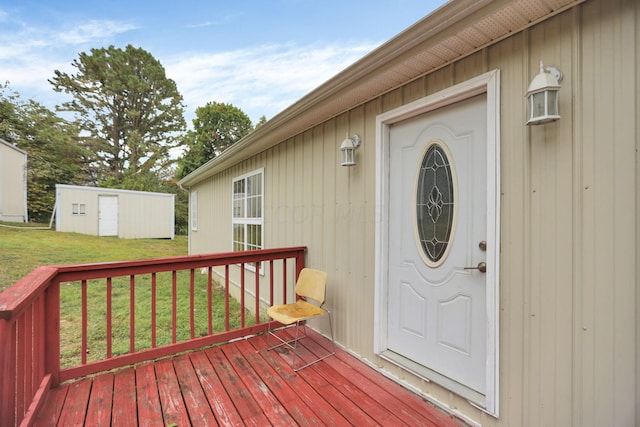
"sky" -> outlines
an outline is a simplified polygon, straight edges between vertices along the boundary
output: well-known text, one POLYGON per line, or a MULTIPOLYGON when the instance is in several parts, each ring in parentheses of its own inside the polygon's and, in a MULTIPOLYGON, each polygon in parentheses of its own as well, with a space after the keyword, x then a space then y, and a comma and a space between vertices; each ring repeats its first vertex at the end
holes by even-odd
POLYGON ((269 119, 350 65, 444 4, 445 0, 189 0, 176 1, 155 0, 0 0, 0 84, 8 82, 11 90, 19 93, 22 100, 32 99, 51 109, 69 99, 69 95, 55 93, 49 81, 57 70, 72 74, 78 72, 71 64, 79 55, 92 49, 113 46, 123 48, 129 44, 147 51, 160 62, 184 98, 186 120, 190 124, 196 108, 210 102, 228 103, 240 108, 256 123, 262 115, 269 119))

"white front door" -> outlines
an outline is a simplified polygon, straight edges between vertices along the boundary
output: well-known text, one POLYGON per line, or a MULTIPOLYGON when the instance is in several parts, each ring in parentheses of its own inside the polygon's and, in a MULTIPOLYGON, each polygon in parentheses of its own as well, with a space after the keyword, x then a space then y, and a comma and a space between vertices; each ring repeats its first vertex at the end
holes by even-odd
POLYGON ((486 270, 494 267, 487 264, 486 248, 491 240, 487 235, 487 115, 486 93, 394 124, 389 128, 389 217, 387 349, 413 370, 446 384, 459 393, 469 395, 484 395, 486 391, 487 333, 486 290, 486 270))
POLYGON ((98 221, 99 221, 98 228, 98 236, 118 236, 118 196, 99 196, 98 221))

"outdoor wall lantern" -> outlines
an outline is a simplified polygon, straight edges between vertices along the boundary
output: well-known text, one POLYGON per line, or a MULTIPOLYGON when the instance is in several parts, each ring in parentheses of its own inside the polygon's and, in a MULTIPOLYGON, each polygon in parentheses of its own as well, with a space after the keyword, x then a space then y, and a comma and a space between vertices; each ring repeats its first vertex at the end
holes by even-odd
POLYGON ((542 61, 540 61, 540 71, 531 82, 528 88, 527 95, 529 107, 529 118, 526 125, 537 125, 558 120, 560 116, 558 112, 558 94, 563 76, 562 72, 556 67, 545 67, 542 61))
POLYGON ((352 166, 356 164, 355 157, 355 152, 356 148, 360 146, 361 140, 360 135, 355 134, 350 138, 347 133, 346 137, 342 143, 340 147, 341 153, 341 166, 352 166))

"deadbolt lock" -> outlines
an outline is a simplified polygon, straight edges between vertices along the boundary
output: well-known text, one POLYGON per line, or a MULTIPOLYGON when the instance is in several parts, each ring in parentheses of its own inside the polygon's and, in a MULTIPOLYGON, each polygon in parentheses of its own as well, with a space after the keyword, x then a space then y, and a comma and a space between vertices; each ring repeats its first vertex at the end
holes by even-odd
POLYGON ((479 245, 479 247, 482 251, 486 251, 487 247, 487 242, 483 240, 484 241, 480 241, 478 247, 479 245))

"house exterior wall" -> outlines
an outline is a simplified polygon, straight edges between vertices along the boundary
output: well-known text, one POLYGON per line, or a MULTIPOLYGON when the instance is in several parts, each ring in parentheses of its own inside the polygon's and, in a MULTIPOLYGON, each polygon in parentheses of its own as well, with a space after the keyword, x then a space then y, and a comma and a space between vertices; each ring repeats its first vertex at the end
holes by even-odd
POLYGON ((640 424, 640 302, 638 266, 640 262, 640 174, 638 168, 640 91, 640 5, 634 0, 590 0, 322 123, 192 187, 199 192, 198 230, 190 233, 190 253, 231 251, 231 179, 258 168, 265 168, 265 247, 307 245, 307 265, 329 271, 327 306, 333 312, 336 341, 465 417, 469 422, 497 426, 628 426, 640 424), (494 69, 500 69, 501 231, 499 355, 500 417, 490 416, 435 383, 429 383, 379 358, 373 351, 376 208, 376 116, 494 69), (560 121, 542 126, 525 127, 527 111, 524 95, 531 79, 537 74, 541 59, 565 72, 560 93, 560 121), (359 133, 363 142, 357 152, 357 167, 339 167, 339 145, 346 133, 359 133))
POLYGON ((26 152, 5 142, 0 139, 0 221, 17 222, 25 222, 28 220, 27 211, 27 184, 26 180, 27 154, 26 152))
POLYGON ((92 235, 99 235, 99 219, 98 212, 100 196, 116 196, 118 200, 118 238, 174 238, 174 195, 170 194, 88 187, 65 185, 57 184, 56 189, 56 231, 73 232, 92 235), (77 209, 82 209, 79 205, 84 205, 84 214, 79 213, 73 214, 74 203, 77 209))

